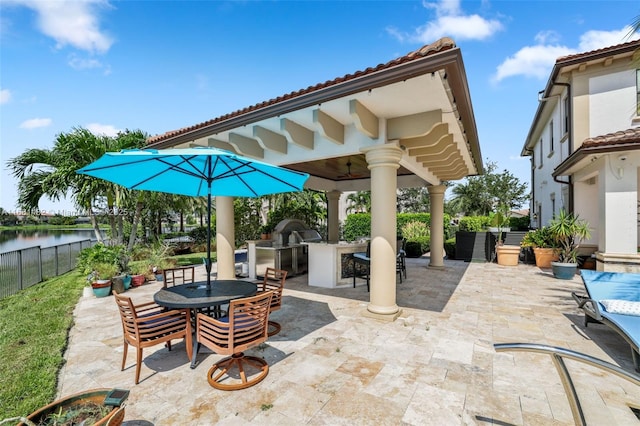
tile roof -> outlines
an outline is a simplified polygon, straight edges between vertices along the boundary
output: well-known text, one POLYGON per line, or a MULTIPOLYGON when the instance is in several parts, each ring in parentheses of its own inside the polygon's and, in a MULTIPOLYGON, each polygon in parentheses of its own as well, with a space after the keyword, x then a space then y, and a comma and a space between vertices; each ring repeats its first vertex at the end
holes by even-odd
POLYGON ((452 49, 456 47, 455 42, 450 38, 445 37, 440 39, 433 43, 424 46, 401 57, 382 64, 359 71, 321 83, 268 100, 240 110, 194 125, 147 138, 147 144, 155 143, 180 135, 212 125, 254 111, 318 91, 325 88, 343 83, 371 74, 398 66, 402 64, 416 60, 452 49))
POLYGON ((606 47, 590 51, 573 54, 560 57, 556 58, 556 64, 561 64, 565 62, 573 61, 590 57, 591 56, 612 53, 618 50, 623 50, 627 48, 635 46, 640 47, 640 39, 635 40, 620 44, 606 47))
POLYGON ((581 146, 585 148, 600 147, 623 144, 640 144, 640 127, 633 128, 586 139, 581 146))

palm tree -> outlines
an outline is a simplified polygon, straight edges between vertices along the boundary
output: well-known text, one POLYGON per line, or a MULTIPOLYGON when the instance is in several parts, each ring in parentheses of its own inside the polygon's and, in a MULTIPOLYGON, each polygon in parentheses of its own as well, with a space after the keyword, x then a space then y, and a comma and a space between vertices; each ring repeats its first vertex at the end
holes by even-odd
MULTIPOLYGON (((129 148, 143 145, 147 135, 140 131, 126 131, 113 138, 95 135, 87 129, 77 127, 70 132, 57 135, 52 149, 28 149, 17 157, 10 159, 6 164, 18 180, 18 201, 19 207, 29 212, 37 211, 40 200, 44 195, 55 201, 68 195, 79 209, 89 213, 98 241, 102 240, 97 221, 95 208, 99 199, 106 199, 109 206, 119 205, 124 194, 123 189, 105 181, 84 175, 77 174, 76 170, 96 160, 107 151, 129 148)), ((111 228, 118 234, 114 221, 111 228)))
POLYGON ((366 213, 370 212, 371 208, 371 191, 358 191, 357 192, 349 194, 346 199, 349 205, 346 209, 347 213, 366 213))

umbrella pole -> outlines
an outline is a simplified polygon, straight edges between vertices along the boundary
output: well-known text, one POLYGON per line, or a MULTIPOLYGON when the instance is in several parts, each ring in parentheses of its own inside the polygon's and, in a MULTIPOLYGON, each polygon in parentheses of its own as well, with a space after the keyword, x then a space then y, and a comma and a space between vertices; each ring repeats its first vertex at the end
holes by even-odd
POLYGON ((207 289, 210 289, 211 279, 211 271, 212 267, 211 262, 211 245, 210 247, 211 239, 211 182, 208 183, 209 188, 208 192, 207 209, 207 259, 206 263, 207 279, 207 289))

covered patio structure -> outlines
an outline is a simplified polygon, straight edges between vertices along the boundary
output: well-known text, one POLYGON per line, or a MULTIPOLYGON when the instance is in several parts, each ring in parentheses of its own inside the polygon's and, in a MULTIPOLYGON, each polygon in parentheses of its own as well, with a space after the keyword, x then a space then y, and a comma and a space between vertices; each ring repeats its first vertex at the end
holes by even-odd
MULTIPOLYGON (((311 174, 305 187, 326 192, 328 203, 328 241, 337 243, 339 236, 338 202, 341 192, 371 190, 371 292, 365 315, 392 321, 401 313, 396 301, 395 259, 396 255, 396 193, 398 188, 428 187, 431 207, 431 268, 442 268, 444 251, 443 220, 444 182, 482 173, 482 163, 474 115, 461 52, 452 39, 443 38, 397 59, 272 99, 208 121, 153 137, 148 140, 149 147, 158 148, 209 146, 230 150, 242 155, 311 174)), ((218 277, 224 279, 235 277, 233 199, 229 197, 216 197, 218 277)))

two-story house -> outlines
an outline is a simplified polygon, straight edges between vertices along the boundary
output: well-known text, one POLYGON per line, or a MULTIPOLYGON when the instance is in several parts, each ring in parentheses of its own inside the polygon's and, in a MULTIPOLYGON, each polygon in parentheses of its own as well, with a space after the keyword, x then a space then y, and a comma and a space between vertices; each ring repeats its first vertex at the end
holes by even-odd
POLYGON ((591 225, 592 238, 581 246, 583 254, 595 253, 597 270, 640 272, 640 257, 638 253, 640 209, 638 197, 640 157, 640 39, 614 46, 558 58, 553 68, 545 88, 539 94, 539 104, 521 154, 531 157, 531 221, 535 228, 546 225, 561 208, 579 215, 591 225))

